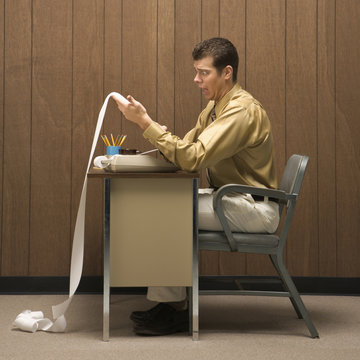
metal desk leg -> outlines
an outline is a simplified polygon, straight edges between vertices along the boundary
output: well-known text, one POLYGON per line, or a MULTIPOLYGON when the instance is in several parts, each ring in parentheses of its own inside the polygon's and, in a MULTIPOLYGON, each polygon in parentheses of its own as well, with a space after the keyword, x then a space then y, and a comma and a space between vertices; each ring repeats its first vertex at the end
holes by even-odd
POLYGON ((198 179, 193 179, 193 265, 192 263, 193 268, 192 270, 193 276, 192 283, 191 300, 192 304, 190 307, 192 314, 192 324, 191 328, 193 341, 197 341, 199 338, 199 285, 198 262, 198 179))
POLYGON ((103 280, 104 284, 103 297, 103 341, 109 341, 109 320, 110 298, 110 276, 109 265, 110 243, 110 179, 105 179, 105 198, 104 221, 104 275, 103 280))

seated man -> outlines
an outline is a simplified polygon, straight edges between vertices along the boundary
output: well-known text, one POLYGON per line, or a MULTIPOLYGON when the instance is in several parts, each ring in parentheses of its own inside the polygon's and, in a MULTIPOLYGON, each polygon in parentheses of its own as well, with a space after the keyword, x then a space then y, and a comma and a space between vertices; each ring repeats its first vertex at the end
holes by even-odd
MULTIPOLYGON (((237 83, 238 54, 236 49, 231 42, 223 38, 213 38, 197 44, 192 52, 196 74, 194 81, 202 91, 203 96, 210 101, 199 116, 195 127, 187 133, 183 140, 167 131, 166 127, 160 125, 151 119, 142 105, 131 96, 126 97, 131 104, 125 104, 117 101, 118 107, 127 119, 134 122, 144 131, 143 136, 147 139, 170 161, 180 168, 187 171, 197 171, 206 167, 210 189, 199 190, 199 229, 208 230, 223 230, 212 205, 213 196, 217 189, 226 184, 241 184, 260 187, 277 188, 277 182, 274 161, 273 141, 270 122, 262 105, 237 83)), ((150 287, 148 291, 148 299, 159 303, 150 310, 133 312, 130 317, 135 323, 135 332, 140 335, 163 335, 188 330, 188 316, 186 294, 186 289, 179 287, 150 287)), ((226 216, 233 230, 247 232, 275 232, 279 221, 278 204, 266 199, 258 199, 246 194, 239 194, 232 196, 226 196, 223 201, 226 216)))

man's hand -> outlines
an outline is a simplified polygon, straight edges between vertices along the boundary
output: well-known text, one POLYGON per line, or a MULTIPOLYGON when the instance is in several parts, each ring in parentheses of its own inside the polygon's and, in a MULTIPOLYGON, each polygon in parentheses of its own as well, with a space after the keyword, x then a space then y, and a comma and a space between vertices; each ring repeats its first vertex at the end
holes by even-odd
POLYGON ((121 101, 114 97, 113 98, 116 102, 119 109, 123 114, 125 118, 133 122, 139 126, 144 131, 153 121, 149 116, 144 106, 139 102, 135 100, 132 96, 128 95, 126 99, 130 102, 128 103, 123 102, 125 101, 121 101))

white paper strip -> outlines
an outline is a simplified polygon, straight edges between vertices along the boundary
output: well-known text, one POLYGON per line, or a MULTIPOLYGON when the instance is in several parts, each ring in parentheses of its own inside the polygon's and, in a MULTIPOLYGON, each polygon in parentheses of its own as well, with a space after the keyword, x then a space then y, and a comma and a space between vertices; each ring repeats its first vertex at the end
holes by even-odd
POLYGON ((106 98, 99 113, 95 132, 83 184, 79 207, 76 220, 72 249, 70 275, 69 298, 62 303, 52 306, 52 311, 54 322, 46 318, 44 318, 42 312, 33 312, 30 310, 25 310, 17 316, 13 324, 16 327, 24 331, 33 332, 38 330, 54 332, 64 332, 66 328, 66 320, 64 315, 68 308, 79 284, 81 278, 83 265, 84 245, 85 215, 86 200, 87 180, 87 176, 99 137, 105 114, 109 98, 113 96, 120 102, 129 103, 122 95, 116 92, 111 92, 106 98))
POLYGON ((94 159, 94 163, 95 167, 101 168, 105 168, 110 165, 110 163, 113 158, 113 156, 109 157, 103 156, 99 156, 94 159))
POLYGON ((17 316, 14 322, 14 326, 24 331, 29 332, 35 332, 38 330, 44 331, 59 332, 64 332, 66 325, 66 320, 63 314, 54 323, 49 319, 44 317, 42 311, 37 311, 25 310, 17 316))

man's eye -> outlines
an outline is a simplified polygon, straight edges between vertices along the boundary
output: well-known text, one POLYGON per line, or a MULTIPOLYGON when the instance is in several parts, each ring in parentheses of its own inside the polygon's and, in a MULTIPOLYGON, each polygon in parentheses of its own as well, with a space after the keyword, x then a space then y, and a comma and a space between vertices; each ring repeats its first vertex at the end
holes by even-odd
POLYGON ((202 71, 201 74, 202 75, 204 76, 207 75, 207 71, 202 71))

